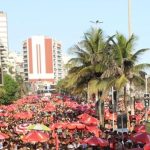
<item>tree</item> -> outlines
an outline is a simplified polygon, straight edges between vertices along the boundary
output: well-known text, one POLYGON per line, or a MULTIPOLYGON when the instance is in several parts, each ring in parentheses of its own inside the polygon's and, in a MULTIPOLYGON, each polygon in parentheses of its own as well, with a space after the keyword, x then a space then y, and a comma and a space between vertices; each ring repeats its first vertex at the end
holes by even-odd
POLYGON ((5 94, 1 97, 1 101, 0 102, 3 104, 10 104, 11 103, 19 97, 17 97, 18 89, 18 85, 16 81, 9 75, 5 74, 7 75, 4 75, 4 85, 3 89, 5 90, 5 94))
POLYGON ((1 86, 0 91, 0 100, 5 94, 6 92, 1 86))
MULTIPOLYGON (((83 40, 72 48, 73 54, 77 56, 71 59, 70 60, 67 65, 71 67, 68 74, 66 87, 72 88, 73 90, 71 91, 76 92, 81 92, 85 90, 83 89, 87 89, 88 100, 89 99, 89 95, 92 95, 92 93, 95 93, 96 97, 100 102, 100 111, 100 119, 104 118, 101 115, 102 114, 100 97, 99 97, 98 98, 98 93, 102 93, 103 92, 98 92, 104 90, 106 86, 106 80, 104 81, 100 78, 104 71, 107 67, 107 62, 108 52, 109 47, 108 42, 104 39, 102 30, 97 28, 91 28, 91 30, 84 34, 84 36, 83 40)), ((101 94, 99 95, 99 96, 103 95, 101 94)))
POLYGON ((115 86, 116 89, 121 90, 123 87, 124 89, 124 102, 126 111, 127 113, 127 100, 126 98, 127 92, 126 90, 127 84, 133 85, 132 84, 138 83, 136 82, 144 83, 144 79, 141 76, 140 72, 144 70, 146 68, 150 67, 150 64, 142 63, 138 63, 138 60, 141 55, 142 54, 150 49, 142 49, 135 51, 134 52, 134 47, 136 39, 137 38, 133 35, 128 39, 123 35, 118 33, 114 36, 110 37, 112 51, 111 52, 112 58, 111 60, 111 64, 108 68, 104 73, 103 76, 107 76, 109 73, 109 77, 113 78, 112 79, 111 83, 115 86))

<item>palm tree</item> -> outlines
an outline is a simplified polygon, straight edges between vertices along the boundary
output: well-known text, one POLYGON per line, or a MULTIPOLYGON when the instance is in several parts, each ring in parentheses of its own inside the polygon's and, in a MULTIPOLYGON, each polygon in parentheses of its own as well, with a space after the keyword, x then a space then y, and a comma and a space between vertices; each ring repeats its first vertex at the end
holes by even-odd
POLYGON ((114 36, 109 38, 111 42, 112 52, 111 66, 109 66, 107 70, 103 73, 102 77, 105 77, 109 75, 110 78, 110 75, 112 79, 111 82, 115 87, 115 88, 119 90, 123 87, 124 89, 124 102, 126 110, 127 112, 127 102, 126 97, 127 93, 126 88, 128 83, 131 85, 137 82, 139 82, 143 83, 144 81, 144 79, 140 76, 140 72, 147 68, 148 67, 150 67, 150 64, 142 63, 138 63, 138 60, 141 55, 142 54, 150 49, 141 49, 134 52, 134 46, 136 38, 133 34, 129 39, 126 39, 124 35, 118 33, 114 36), (115 36, 115 40, 114 38, 115 36))
POLYGON ((74 64, 74 67, 71 67, 70 71, 69 69, 69 78, 73 79, 71 80, 73 81, 69 83, 71 84, 75 84, 78 80, 80 83, 80 79, 85 77, 88 85, 89 80, 94 77, 100 76, 99 73, 99 68, 100 70, 98 63, 99 62, 101 58, 98 56, 100 56, 102 47, 104 47, 104 43, 103 39, 102 30, 92 28, 90 31, 84 34, 84 40, 82 40, 79 44, 74 46, 73 51, 73 53, 77 55, 77 57, 73 58, 69 61, 69 64, 74 64), (94 70, 95 69, 97 70, 94 70))
MULTIPOLYGON (((102 30, 97 28, 90 28, 92 29, 88 32, 84 34, 84 38, 79 44, 74 46, 71 50, 73 51, 73 54, 77 54, 75 55, 77 56, 71 59, 70 60, 67 65, 72 67, 69 70, 67 78, 67 82, 66 87, 71 87, 73 92, 79 92, 87 90, 88 100, 90 94, 95 93, 97 100, 99 99, 100 101, 100 98, 98 98, 98 93, 103 93, 98 91, 104 91, 104 89, 106 89, 109 78, 104 80, 100 78, 104 71, 107 67, 109 60, 110 51, 109 53, 110 46, 107 40, 106 42, 104 39, 102 30)), ((100 116, 101 116, 102 109, 101 111, 100 109, 100 116)), ((101 100, 100 103, 100 107, 98 108, 101 108, 101 100)), ((100 117, 100 119, 104 118, 100 117)))

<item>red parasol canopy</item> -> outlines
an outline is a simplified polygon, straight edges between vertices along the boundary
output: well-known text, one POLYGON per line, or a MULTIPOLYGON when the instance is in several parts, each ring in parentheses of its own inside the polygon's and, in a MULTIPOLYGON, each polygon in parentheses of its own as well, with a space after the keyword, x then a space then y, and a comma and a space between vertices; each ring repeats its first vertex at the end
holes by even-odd
POLYGON ((85 127, 85 125, 78 122, 73 122, 68 124, 67 123, 66 128, 71 129, 84 129, 85 127))
POLYGON ((85 143, 92 146, 99 146, 104 147, 109 145, 108 141, 105 140, 100 138, 95 137, 91 137, 82 141, 84 142, 82 143, 85 143))
POLYGON ((13 115, 15 119, 31 119, 33 114, 32 112, 21 112, 13 115))
POLYGON ((137 102, 139 103, 135 103, 135 109, 139 110, 143 110, 144 108, 144 106, 142 102, 137 102))
POLYGON ((7 127, 8 125, 9 124, 5 122, 1 122, 0 120, 0 127, 7 127))
POLYGON ((69 122, 60 122, 58 123, 52 124, 50 127, 51 130, 58 129, 60 128, 65 129, 68 123, 69 122))
MULTIPOLYGON (((109 112, 106 112, 105 115, 105 120, 113 120, 113 114, 109 112)), ((115 112, 114 117, 115 122, 117 119, 117 114, 115 112)))
POLYGON ((146 130, 145 125, 138 125, 134 127, 134 131, 139 132, 146 132, 146 130))
POLYGON ((6 139, 10 137, 6 134, 1 132, 0 132, 0 140, 6 139))
POLYGON ((43 110, 48 112, 52 112, 56 110, 56 107, 50 103, 48 103, 43 110))
POLYGON ((131 136, 131 139, 136 142, 149 143, 150 141, 150 134, 149 134, 145 132, 143 133, 137 133, 131 136))
POLYGON ((86 113, 84 113, 76 117, 80 119, 89 117, 90 116, 86 113))
POLYGON ((70 108, 75 109, 80 105, 76 102, 67 100, 67 101, 64 102, 65 105, 70 108))
POLYGON ((17 109, 17 105, 16 104, 12 104, 7 106, 6 106, 5 110, 9 111, 9 112, 13 111, 17 109))
POLYGON ((129 149, 132 150, 145 150, 142 148, 131 148, 133 149, 129 149))
POLYGON ((88 125, 98 125, 99 124, 99 120, 89 115, 86 115, 86 117, 84 116, 81 117, 82 116, 77 116, 82 118, 78 120, 80 121, 80 122, 85 124, 88 125))
POLYGON ((25 134, 29 131, 27 129, 30 124, 29 123, 25 123, 23 124, 17 125, 14 129, 17 134, 25 134))
POLYGON ((22 138, 22 141, 26 143, 34 143, 41 142, 45 142, 49 140, 49 138, 48 134, 44 133, 40 131, 31 131, 31 132, 22 138))
POLYGON ((150 143, 149 143, 144 146, 144 150, 150 150, 150 143))
POLYGON ((101 135, 101 130, 96 126, 86 126, 86 128, 90 133, 94 133, 96 137, 99 137, 100 133, 101 135))

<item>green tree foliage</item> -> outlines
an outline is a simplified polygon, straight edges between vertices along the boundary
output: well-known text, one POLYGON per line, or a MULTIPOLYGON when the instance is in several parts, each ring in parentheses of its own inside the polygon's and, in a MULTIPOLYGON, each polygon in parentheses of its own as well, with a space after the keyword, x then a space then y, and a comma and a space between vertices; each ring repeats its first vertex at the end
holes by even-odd
POLYGON ((0 91, 0 99, 4 96, 6 92, 5 91, 1 86, 0 91))
POLYGON ((5 74, 7 75, 4 75, 4 85, 3 89, 5 92, 5 93, 1 98, 0 103, 3 104, 10 104, 11 103, 18 98, 17 94, 18 96, 18 90, 19 86, 17 82, 9 75, 5 74))

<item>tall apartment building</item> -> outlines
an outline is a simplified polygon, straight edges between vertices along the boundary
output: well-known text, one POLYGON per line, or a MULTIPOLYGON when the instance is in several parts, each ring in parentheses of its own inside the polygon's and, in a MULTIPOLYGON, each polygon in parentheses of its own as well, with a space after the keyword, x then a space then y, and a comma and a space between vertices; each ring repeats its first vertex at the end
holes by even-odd
POLYGON ((1 11, 0 12, 0 62, 4 72, 7 72, 7 68, 8 54, 8 48, 9 50, 8 45, 8 32, 7 21, 7 17, 6 13, 5 13, 1 11))
POLYGON ((30 83, 34 86, 34 90, 38 90, 39 89, 41 85, 47 88, 51 85, 58 83, 56 82, 62 78, 62 53, 61 44, 60 42, 48 37, 44 36, 32 36, 32 37, 23 42, 23 49, 24 69, 24 80, 30 83))

